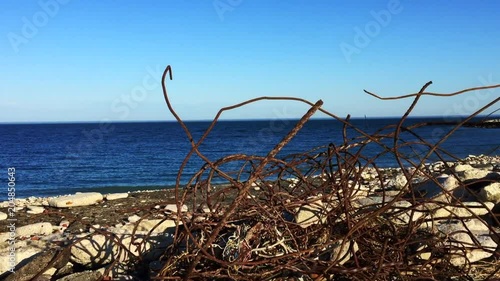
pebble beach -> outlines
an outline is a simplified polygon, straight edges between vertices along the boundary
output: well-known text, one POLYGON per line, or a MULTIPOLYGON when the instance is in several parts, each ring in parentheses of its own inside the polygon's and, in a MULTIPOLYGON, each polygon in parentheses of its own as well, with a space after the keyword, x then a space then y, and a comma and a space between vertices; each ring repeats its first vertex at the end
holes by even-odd
MULTIPOLYGON (((0 276, 6 280, 29 280, 39 272, 33 272, 44 268, 59 250, 70 245, 75 245, 57 266, 50 267, 36 280, 97 280, 106 276, 107 280, 137 280, 133 269, 128 267, 115 267, 108 271, 109 264, 116 258, 123 264, 133 255, 140 251, 130 241, 136 237, 142 239, 147 235, 162 237, 161 242, 144 244, 158 251, 150 251, 148 259, 151 278, 160 267, 157 263, 157 258, 165 248, 175 228, 177 215, 181 214, 189 219, 195 210, 186 205, 176 206, 174 189, 160 190, 105 194, 90 192, 51 197, 33 197, 2 202, 0 206, 0 260, 0 276), (109 232, 118 236, 130 251, 127 255, 116 255, 112 246, 107 245, 109 232), (15 263, 11 260, 13 245, 15 246, 15 263)), ((360 208, 377 206, 392 199, 403 189, 412 186, 425 198, 447 203, 448 197, 442 190, 451 191, 464 202, 444 207, 429 203, 421 205, 422 211, 418 218, 432 214, 432 230, 449 235, 461 231, 460 226, 449 223, 450 217, 459 215, 467 221, 466 229, 473 229, 474 237, 454 237, 457 241, 475 239, 487 250, 471 250, 467 256, 471 262, 489 261, 495 263, 500 257, 499 238, 500 200, 500 156, 471 156, 456 162, 438 162, 426 164, 425 169, 434 175, 440 186, 417 176, 412 179, 413 185, 409 184, 400 168, 388 168, 383 171, 384 179, 378 178, 374 170, 367 169, 357 183, 359 193, 353 203, 360 208), (466 190, 460 187, 459 183, 473 180, 483 183, 466 190), (380 191, 380 179, 388 189, 380 191)), ((320 204, 297 209, 293 219, 304 228, 314 224, 323 223, 321 219, 313 215, 315 209, 327 205, 329 198, 319 195, 320 204)), ((403 213, 399 218, 403 224, 416 218, 403 213)), ((408 206, 412 202, 399 198, 396 206, 408 206)), ((256 184, 251 192, 258 193, 260 189, 256 184)), ((289 179, 290 184, 297 183, 297 179, 289 179)), ((456 260, 457 265, 462 261, 456 260)))

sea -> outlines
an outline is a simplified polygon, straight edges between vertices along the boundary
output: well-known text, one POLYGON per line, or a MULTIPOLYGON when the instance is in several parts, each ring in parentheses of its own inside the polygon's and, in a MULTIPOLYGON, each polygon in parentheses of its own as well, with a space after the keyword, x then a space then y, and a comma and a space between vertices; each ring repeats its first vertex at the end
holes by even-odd
MULTIPOLYGON (((190 151, 191 145, 185 132, 178 122, 163 122, 70 123, 0 124, 0 187, 0 200, 7 200, 9 186, 15 187, 15 198, 24 198, 32 196, 42 197, 94 191, 106 193, 153 189, 171 188, 175 186, 180 166, 190 151)), ((284 119, 269 120, 219 121, 199 147, 199 151, 212 162, 229 155, 238 154, 264 156, 294 127, 298 120, 284 119)), ((325 146, 331 145, 340 146, 343 142, 343 123, 333 119, 311 119, 276 157, 281 158, 315 149, 319 152, 325 151, 325 146)), ((440 145, 440 149, 461 158, 471 155, 500 155, 500 129, 460 127, 440 145)), ((399 144, 413 142, 421 138, 432 144, 439 142, 455 126, 451 125, 424 126, 411 132, 403 131, 400 136, 399 144)), ((371 134, 386 126, 396 124, 400 118, 361 118, 349 120, 359 130, 371 134)), ((187 163, 180 178, 180 185, 187 183, 195 173, 199 171, 205 162, 197 156, 192 156, 187 163)), ((211 121, 190 121, 185 123, 194 141, 198 141, 210 125, 211 121)), ((427 152, 429 147, 422 145, 412 145, 400 149, 406 156, 415 159, 427 152)), ((399 165, 389 152, 376 158, 375 164, 380 167, 394 167, 399 165)), ((372 158, 383 151, 380 145, 372 143, 363 147, 362 155, 372 158)), ((425 122, 442 121, 442 118, 413 118, 406 119, 404 126, 425 122)), ((346 138, 351 140, 361 135, 353 128, 346 127, 346 138)), ((224 168, 238 170, 241 164, 235 163, 224 168)), ((394 138, 381 141, 389 146, 393 146, 394 138)), ((434 154, 429 161, 439 160, 434 154)), ((388 133, 392 129, 379 132, 388 133)))

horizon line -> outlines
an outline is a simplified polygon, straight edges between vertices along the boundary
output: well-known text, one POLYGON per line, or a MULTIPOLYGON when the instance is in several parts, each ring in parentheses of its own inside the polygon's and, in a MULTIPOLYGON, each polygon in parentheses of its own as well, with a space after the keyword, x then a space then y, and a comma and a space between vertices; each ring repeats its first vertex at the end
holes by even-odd
MULTIPOLYGON (((173 119, 173 120, 105 120, 71 121, 22 121, 0 122, 0 125, 33 124, 88 124, 111 123, 159 123, 163 122, 170 123, 177 123, 177 120, 173 119)), ((227 119, 221 118, 217 120, 219 121, 239 122, 244 121, 270 121, 278 119, 281 120, 298 120, 301 118, 259 118, 237 119, 227 119)), ((428 115, 426 116, 408 116, 407 119, 418 118, 466 118, 471 115, 459 115, 449 116, 445 117, 436 115, 428 115)), ((351 119, 391 119, 402 118, 402 116, 377 116, 367 117, 366 115, 363 117, 358 116, 349 118, 351 119)), ((187 120, 181 120, 184 122, 212 122, 214 119, 189 119, 187 120)), ((475 117, 488 117, 492 119, 500 118, 500 115, 495 115, 491 116, 485 115, 479 115, 475 117)), ((309 120, 330 120, 333 118, 321 117, 313 117, 309 120)))

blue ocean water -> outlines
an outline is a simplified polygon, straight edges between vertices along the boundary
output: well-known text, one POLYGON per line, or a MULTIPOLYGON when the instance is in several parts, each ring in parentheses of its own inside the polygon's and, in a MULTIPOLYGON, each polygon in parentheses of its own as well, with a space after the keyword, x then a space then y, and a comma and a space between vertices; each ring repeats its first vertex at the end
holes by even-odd
MULTIPOLYGON (((0 124, 0 181, 4 191, 0 194, 0 200, 7 200, 7 168, 14 167, 16 171, 16 198, 32 196, 47 196, 73 193, 79 191, 93 191, 110 192, 154 188, 173 187, 181 163, 189 151, 190 145, 186 136, 180 125, 175 122, 137 122, 131 123, 15 124, 0 124)), ((261 120, 259 121, 219 121, 199 150, 213 161, 230 154, 241 153, 263 156, 279 142, 295 124, 297 120, 261 120)), ((500 129, 460 128, 440 147, 459 157, 465 157, 471 154, 500 154, 500 129)), ((283 150, 279 156, 306 151, 316 147, 331 143, 338 145, 342 143, 342 124, 334 120, 310 120, 294 139, 283 150)), ((397 123, 398 119, 383 118, 379 119, 355 119, 351 121, 359 128, 371 133, 384 126, 397 123)), ((453 127, 440 125, 421 128, 414 131, 433 144, 453 127)), ((209 126, 210 122, 186 122, 196 141, 209 126)), ((182 181, 186 182, 204 163, 195 157, 187 164, 182 181)), ((392 157, 382 157, 376 162, 380 166, 397 166, 392 157)), ((373 156, 380 151, 379 145, 369 145, 364 153, 373 156)), ((440 121, 432 118, 410 118, 405 125, 427 121, 440 121)), ((353 129, 348 129, 348 138, 354 137, 358 135, 353 129)), ((406 133, 402 137, 407 141, 411 141, 414 137, 406 133)), ((386 140, 386 144, 392 144, 392 140, 386 140)), ((409 149, 406 153, 415 153, 409 149)))

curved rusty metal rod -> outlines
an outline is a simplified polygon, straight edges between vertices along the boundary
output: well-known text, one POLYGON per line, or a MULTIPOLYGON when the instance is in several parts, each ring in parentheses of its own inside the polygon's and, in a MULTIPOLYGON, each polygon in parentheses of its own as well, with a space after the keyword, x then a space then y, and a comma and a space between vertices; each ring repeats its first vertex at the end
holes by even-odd
MULTIPOLYGON (((298 132, 309 119, 321 106, 323 103, 320 99, 299 121, 293 129, 274 147, 251 175, 247 182, 241 188, 236 198, 226 211, 221 220, 213 230, 210 237, 207 239, 206 244, 203 249, 208 249, 213 243, 231 215, 232 215, 238 205, 244 197, 256 179, 270 159, 275 157, 277 154, 298 132)), ((202 256, 198 253, 190 265, 184 280, 188 281, 188 277, 200 260, 202 256)))
POLYGON ((500 84, 495 84, 497 85, 486 86, 476 87, 470 88, 455 92, 447 94, 428 92, 416 93, 399 96, 389 97, 382 97, 366 90, 363 90, 364 92, 381 100, 394 100, 407 98, 416 96, 421 95, 425 95, 443 97, 448 97, 462 94, 467 92, 479 90, 498 88, 500 88, 500 84))
MULTIPOLYGON (((384 199, 387 173, 376 165, 375 160, 392 153, 398 161, 406 161, 426 178, 433 178, 432 173, 418 170, 421 166, 400 152, 404 148, 422 144, 444 162, 441 148, 426 141, 412 130, 423 125, 403 126, 404 121, 423 94, 416 99, 397 125, 387 127, 388 132, 381 130, 374 134, 368 134, 350 124, 349 120, 337 120, 344 124, 342 133, 343 145, 331 145, 278 159, 269 157, 273 150, 265 158, 239 154, 227 156, 213 162, 206 161, 201 169, 189 182, 195 181, 194 191, 185 189, 180 203, 191 202, 194 208, 193 219, 203 215, 206 219, 199 221, 186 221, 180 236, 174 240, 174 248, 183 252, 180 256, 171 251, 165 269, 159 279, 186 279, 227 278, 237 280, 248 280, 258 278, 281 278, 280 272, 284 270, 297 274, 329 278, 330 274, 343 273, 354 279, 383 279, 406 272, 417 272, 425 278, 442 279, 444 275, 435 270, 421 271, 418 254, 408 250, 423 244, 431 251, 448 251, 440 245, 446 242, 444 238, 420 236, 413 239, 422 223, 420 219, 405 226, 396 225, 391 219, 408 212, 412 218, 420 205, 415 197, 403 199, 413 203, 408 208, 393 205, 402 198, 403 192, 397 193, 394 198, 375 205, 359 208, 351 203, 358 197, 356 188, 364 179, 362 173, 369 168, 374 170, 384 199), (252 245, 243 241, 232 260, 213 250, 228 244, 226 239, 240 236, 240 228, 251 227, 256 223, 268 223, 270 227, 262 230, 256 243, 276 243, 284 238, 286 242, 268 254, 262 255, 248 252, 252 245), (314 203, 316 194, 323 194, 323 202, 333 204, 325 215, 326 224, 316 224, 305 229, 293 219, 289 219, 284 214, 294 215, 298 207, 314 203), (316 259, 320 255, 330 255, 332 247, 347 243, 347 239, 358 243, 360 249, 354 253, 351 248, 352 262, 340 267, 335 261, 316 259), (365 155, 371 142, 378 144, 384 150, 371 158, 365 155), (211 184, 222 179, 230 182, 237 181, 237 186, 225 185, 210 189, 211 184), (347 126, 363 135, 352 140, 347 139, 347 126), (420 141, 407 141, 402 137, 402 132, 408 132, 420 141), (210 214, 200 213, 204 203, 210 201, 210 214), (217 172, 224 167, 232 167, 226 174, 233 178, 229 179, 217 172), (249 189, 257 179, 260 192, 249 189), (370 264, 380 264, 378 270, 371 270, 370 264), (289 184, 289 177, 295 178, 294 185, 289 184), (384 144, 393 139, 392 148, 384 144), (238 183, 243 179, 247 179, 250 174, 249 181, 238 183)), ((282 98, 262 97, 221 109, 212 123, 212 128, 223 110, 228 110, 263 99, 287 100, 301 100, 293 98, 282 98)), ((461 275, 467 274, 468 268, 456 272, 461 275)), ((449 265, 444 265, 445 270, 451 269, 449 265)), ((203 138, 210 133, 210 126, 203 138)), ((336 119, 336 115, 325 113, 336 119)), ((429 155, 418 160, 428 159, 429 155)), ((195 148, 191 153, 198 153, 195 148)))
MULTIPOLYGON (((401 129, 402 125, 416 105, 421 97, 423 93, 432 83, 432 81, 429 81, 422 87, 415 97, 414 101, 412 103, 400 120, 396 126, 396 130, 394 134, 393 145, 394 152, 396 156, 400 156, 398 149, 399 149, 398 142, 400 137, 401 129)), ((396 160, 402 171, 404 175, 407 180, 408 184, 411 182, 412 178, 416 173, 412 173, 411 177, 401 161, 401 157, 396 157, 396 160)))

